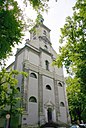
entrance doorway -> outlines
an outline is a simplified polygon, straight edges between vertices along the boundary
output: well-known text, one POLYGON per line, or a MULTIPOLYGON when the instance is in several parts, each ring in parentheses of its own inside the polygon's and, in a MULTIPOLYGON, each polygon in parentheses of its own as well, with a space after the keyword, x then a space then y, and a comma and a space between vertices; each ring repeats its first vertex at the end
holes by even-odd
POLYGON ((52 109, 50 108, 48 108, 47 112, 48 122, 52 122, 52 109))

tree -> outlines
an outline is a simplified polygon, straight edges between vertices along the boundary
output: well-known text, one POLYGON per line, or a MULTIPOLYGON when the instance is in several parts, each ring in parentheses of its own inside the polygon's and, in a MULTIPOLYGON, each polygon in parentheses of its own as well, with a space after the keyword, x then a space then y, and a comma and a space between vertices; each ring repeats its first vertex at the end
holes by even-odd
MULTIPOLYGON (((60 44, 61 42, 62 46, 60 48, 60 53, 57 58, 54 64, 58 65, 58 67, 62 67, 60 66, 64 65, 68 73, 73 76, 74 79, 71 79, 70 86, 68 86, 67 92, 68 90, 68 97, 71 96, 71 98, 69 98, 69 107, 73 106, 72 107, 72 114, 74 118, 76 111, 74 106, 78 106, 78 104, 81 108, 81 106, 77 100, 75 100, 76 97, 74 95, 76 95, 71 93, 75 92, 79 95, 78 96, 78 98, 82 98, 79 101, 81 102, 83 106, 84 106, 83 111, 86 107, 86 95, 85 97, 86 91, 86 11, 85 13, 86 7, 86 0, 78 0, 73 8, 73 10, 74 12, 72 17, 69 17, 69 15, 66 19, 66 22, 63 28, 61 28, 60 44), (83 97, 80 95, 83 95, 85 99, 84 102, 82 102, 80 101, 83 101, 83 97), (80 92, 78 94, 77 91, 77 89, 79 87, 80 92), (74 81, 76 78, 77 80, 75 83, 74 81), (70 91, 70 94, 69 96, 69 92, 70 91), (75 88, 73 88, 74 85, 75 88), (72 83, 73 81, 74 83, 72 83), (73 97, 72 96, 73 94, 73 97)), ((84 112, 83 115, 84 117, 84 112)), ((67 83, 68 85, 68 82, 67 83)), ((82 117, 82 114, 81 115, 82 117)))
POLYGON ((79 80, 75 77, 76 78, 69 77, 66 79, 67 89, 66 87, 68 100, 69 106, 69 110, 71 118, 72 123, 78 120, 81 122, 82 119, 85 123, 86 120, 85 118, 86 116, 86 106, 85 108, 86 104, 86 101, 85 94, 81 92, 80 83, 78 82, 79 80))
MULTIPOLYGON (((15 44, 19 44, 21 42, 21 38, 23 35, 22 30, 23 32, 24 27, 24 23, 22 19, 23 15, 23 13, 19 6, 18 5, 17 1, 13 0, 0 0, 0 60, 5 59, 11 52, 12 51, 12 47, 15 47, 15 44)), ((41 13, 43 11, 47 8, 47 0, 23 0, 24 4, 27 4, 27 2, 30 2, 31 5, 36 11, 41 13)))
POLYGON ((9 72, 8 73, 4 67, 0 73, 0 117, 6 117, 6 113, 7 115, 9 112, 11 119, 10 117, 10 121, 9 125, 10 125, 12 117, 14 116, 14 117, 19 115, 22 111, 23 110, 21 105, 20 107, 20 103, 22 99, 21 98, 20 90, 18 86, 18 80, 16 79, 19 74, 21 74, 25 76, 26 76, 28 75, 24 72, 19 72, 15 70, 12 70, 9 72))
POLYGON ((0 3, 0 60, 7 57, 11 51, 13 49, 11 48, 15 46, 16 43, 17 45, 20 41, 22 34, 23 25, 20 19, 19 20, 20 12, 20 8, 18 6, 17 2, 13 0, 1 0, 0 3))
POLYGON ((66 22, 63 28, 61 28, 61 34, 60 43, 65 43, 65 45, 60 48, 60 55, 59 53, 57 60, 56 58, 55 64, 59 65, 57 66, 62 66, 64 64, 67 70, 67 72, 71 72, 72 71, 77 77, 81 79, 81 83, 83 86, 85 92, 86 90, 86 75, 85 77, 86 71, 86 58, 85 60, 86 54, 86 11, 85 13, 86 7, 86 1, 84 0, 77 0, 77 1, 73 9, 74 9, 74 12, 72 17, 68 17, 66 18, 66 22))

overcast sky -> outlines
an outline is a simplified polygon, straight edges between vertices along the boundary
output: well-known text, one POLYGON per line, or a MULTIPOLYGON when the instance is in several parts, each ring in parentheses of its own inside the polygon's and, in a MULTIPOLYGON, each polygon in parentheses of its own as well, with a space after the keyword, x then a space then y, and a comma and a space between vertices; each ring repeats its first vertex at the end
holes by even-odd
POLYGON ((63 27, 64 23, 65 25, 65 18, 68 16, 72 16, 73 12, 72 8, 74 5, 76 1, 77 0, 57 0, 57 2, 54 1, 56 0, 50 0, 50 4, 48 5, 50 5, 50 9, 47 15, 46 13, 44 16, 44 24, 50 28, 51 30, 51 40, 53 48, 58 52, 59 39, 60 33, 60 28, 63 27))

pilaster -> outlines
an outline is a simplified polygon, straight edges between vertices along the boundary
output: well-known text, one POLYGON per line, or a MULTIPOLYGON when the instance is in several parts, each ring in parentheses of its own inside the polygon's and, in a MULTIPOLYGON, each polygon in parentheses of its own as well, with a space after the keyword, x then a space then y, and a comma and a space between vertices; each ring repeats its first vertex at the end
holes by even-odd
POLYGON ((44 118, 43 109, 43 85, 42 74, 39 73, 38 76, 38 110, 39 122, 38 121, 39 125, 40 125, 44 118))
MULTIPOLYGON (((23 75, 22 80, 21 92, 22 96, 22 106, 25 112, 29 111, 28 110, 28 77, 24 77, 23 75)), ((24 67, 23 66, 23 71, 28 73, 29 75, 29 70, 24 67)))
POLYGON ((59 98, 58 91, 57 80, 54 79, 54 85, 55 95, 55 99, 56 111, 56 121, 58 121, 58 115, 60 114, 59 103, 59 98))

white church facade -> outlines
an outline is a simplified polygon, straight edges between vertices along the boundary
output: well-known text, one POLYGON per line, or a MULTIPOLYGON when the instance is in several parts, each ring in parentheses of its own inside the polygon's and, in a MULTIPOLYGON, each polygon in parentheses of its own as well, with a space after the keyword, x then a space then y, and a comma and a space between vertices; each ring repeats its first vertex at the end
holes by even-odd
POLYGON ((24 109, 24 112, 21 118, 21 127, 23 128, 36 127, 40 126, 41 127, 52 127, 61 126, 61 124, 68 124, 70 120, 69 121, 69 116, 67 100, 65 88, 65 83, 64 79, 63 68, 57 68, 57 66, 52 66, 53 59, 54 60, 55 60, 57 56, 57 54, 53 48, 50 40, 50 29, 45 26, 44 24, 40 24, 39 26, 35 26, 35 31, 30 32, 30 40, 26 40, 26 43, 24 47, 20 49, 18 49, 16 54, 15 56, 15 60, 8 68, 8 70, 11 66, 14 70, 23 71, 24 71, 28 73, 28 77, 26 78, 21 77, 23 76, 19 76, 18 79, 19 83, 18 86, 20 89, 21 94, 23 99, 23 101, 22 105, 24 109))

